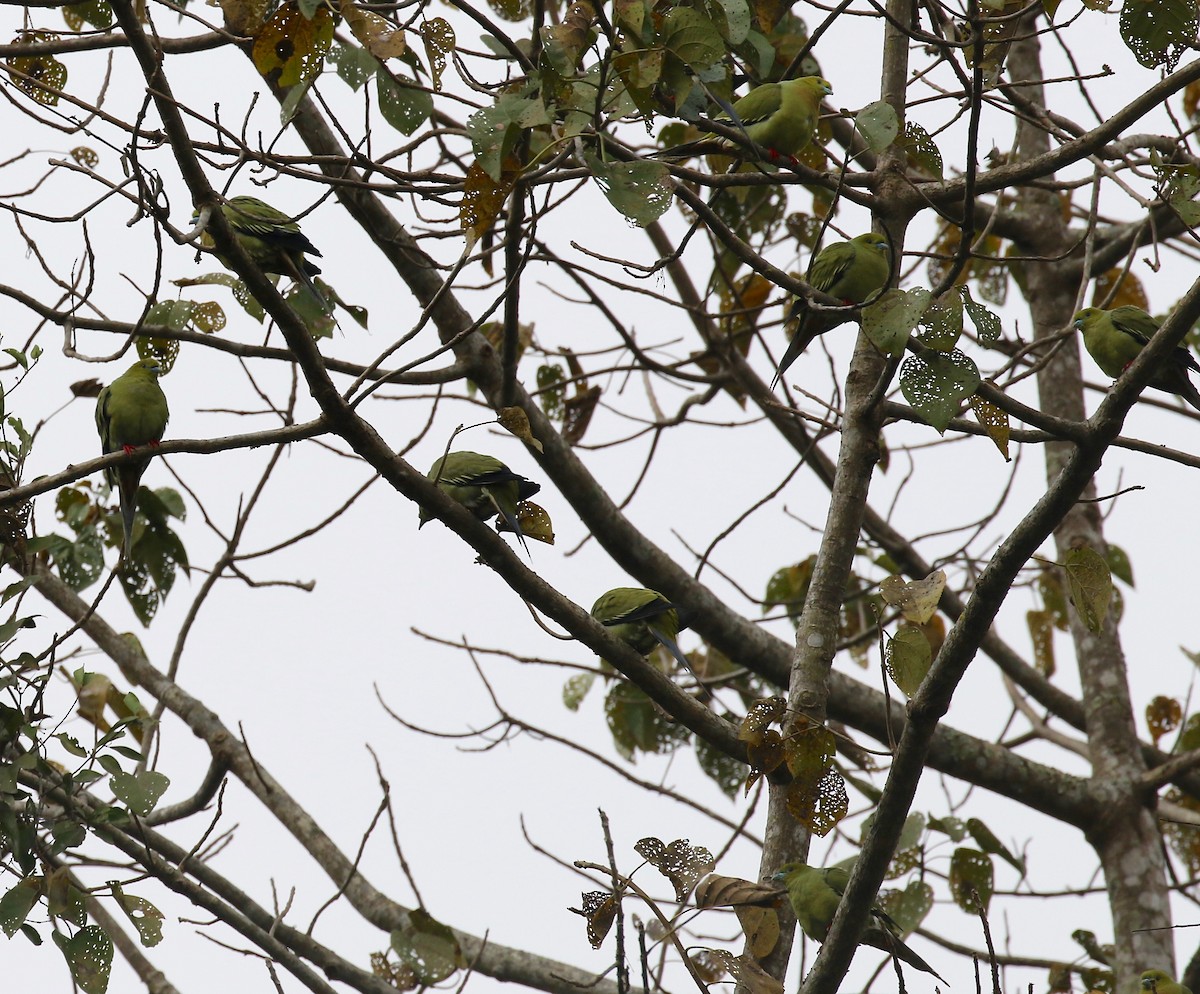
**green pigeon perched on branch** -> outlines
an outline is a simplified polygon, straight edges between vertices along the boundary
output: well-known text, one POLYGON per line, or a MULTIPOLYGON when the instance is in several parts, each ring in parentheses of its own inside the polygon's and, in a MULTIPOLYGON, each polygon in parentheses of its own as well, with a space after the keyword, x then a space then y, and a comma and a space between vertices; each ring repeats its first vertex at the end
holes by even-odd
POLYGON ((1189 988, 1178 983, 1166 972, 1156 969, 1151 969, 1142 973, 1140 979, 1140 994, 1191 994, 1189 988))
MULTIPOLYGON (((315 298, 322 310, 328 312, 330 308, 325 297, 312 281, 312 277, 321 273, 321 269, 307 259, 306 255, 322 256, 320 252, 301 231, 299 226, 290 216, 251 196, 235 196, 215 208, 221 211, 243 250, 264 273, 289 277, 302 286, 315 298)), ((199 236, 204 247, 213 248, 215 243, 206 231, 199 236)), ((217 259, 227 268, 231 268, 226 256, 216 251, 217 259)), ((200 216, 198 210, 193 216, 193 222, 200 216)))
MULTIPOLYGON (((891 271, 889 242, 882 234, 866 233, 845 242, 834 242, 821 249, 811 264, 808 282, 815 289, 837 298, 847 304, 861 304, 886 285, 891 271)), ((847 316, 832 312, 817 312, 809 309, 802 298, 795 298, 788 316, 789 323, 799 313, 799 324, 789 343, 771 384, 772 390, 790 366, 815 338, 847 320, 847 316)))
MULTIPOLYGON (((811 142, 818 122, 822 98, 833 92, 831 84, 820 76, 806 76, 775 83, 764 83, 752 89, 733 104, 734 119, 723 113, 716 120, 725 121, 742 132, 747 139, 769 151, 773 157, 793 158, 811 142)), ((662 155, 669 158, 684 157, 709 151, 727 151, 740 147, 728 138, 686 143, 664 151, 662 155)))
MULTIPOLYGON (((428 479, 435 482, 440 489, 472 513, 476 518, 486 521, 500 513, 510 531, 515 532, 528 553, 528 547, 517 518, 517 505, 540 491, 541 485, 511 471, 502 461, 487 455, 463 450, 449 453, 435 462, 427 474, 428 479)), ((422 506, 419 513, 419 528, 434 516, 422 506)))
POLYGON ((649 588, 619 587, 605 592, 595 602, 590 612, 593 618, 608 629, 617 638, 645 657, 659 644, 667 649, 680 665, 696 679, 705 699, 711 699, 711 692, 705 687, 676 641, 681 626, 678 612, 672 603, 662 594, 649 588))
MULTIPOLYGON (((1162 323, 1142 309, 1130 304, 1110 310, 1091 307, 1078 311, 1073 318, 1073 325, 1081 330, 1086 349, 1105 374, 1115 379, 1134 361, 1162 323)), ((1200 393, 1190 379, 1189 371, 1200 371, 1200 365, 1187 348, 1178 347, 1153 370, 1148 386, 1177 394, 1195 409, 1200 410, 1200 393)))
MULTIPOLYGON (((808 938, 824 943, 849 880, 849 872, 839 867, 815 868, 801 862, 790 862, 784 864, 772 878, 776 882, 784 884, 797 922, 808 938)), ((923 959, 900 939, 898 925, 877 905, 872 905, 870 923, 864 929, 859 942, 886 952, 919 970, 930 974, 945 982, 923 959)))
MULTIPOLYGON (((140 446, 159 444, 169 419, 167 400, 158 382, 161 367, 156 359, 143 359, 133 364, 127 371, 101 390, 96 403, 95 419, 103 454, 121 451, 131 453, 140 446)), ((124 538, 123 555, 129 556, 139 482, 150 460, 143 459, 104 469, 110 487, 118 491, 124 538)))

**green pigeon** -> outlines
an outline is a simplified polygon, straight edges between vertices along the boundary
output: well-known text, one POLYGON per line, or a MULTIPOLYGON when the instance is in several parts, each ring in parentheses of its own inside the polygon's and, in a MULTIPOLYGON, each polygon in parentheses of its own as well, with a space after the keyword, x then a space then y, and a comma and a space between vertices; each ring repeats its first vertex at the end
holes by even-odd
MULTIPOLYGON (((882 234, 866 233, 847 241, 831 243, 820 250, 811 264, 808 281, 813 288, 837 298, 847 304, 861 304, 886 285, 891 271, 889 242, 882 234)), ((846 316, 830 312, 816 312, 809 309, 802 298, 796 298, 791 306, 787 324, 799 314, 799 324, 789 343, 771 384, 772 390, 789 367, 814 339, 847 320, 846 316)))
POLYGON ((658 645, 665 647, 681 666, 695 678, 704 698, 709 700, 712 695, 703 684, 676 641, 681 627, 678 612, 672 603, 662 594, 649 588, 631 587, 618 587, 605 592, 595 602, 590 612, 593 618, 608 629, 617 638, 645 657, 658 645))
MULTIPOLYGON (((1091 307, 1078 311, 1073 318, 1073 325, 1082 331, 1085 347, 1104 373, 1115 379, 1134 361, 1162 323, 1142 309, 1130 304, 1110 310, 1091 307)), ((1187 348, 1179 347, 1154 370, 1148 386, 1179 395, 1194 408, 1200 411, 1200 393, 1190 379, 1189 371, 1200 371, 1200 366, 1187 348)))
MULTIPOLYGON (((299 225, 288 215, 274 208, 257 198, 245 195, 232 197, 216 208, 221 211, 243 250, 264 273, 286 276, 303 286, 326 313, 330 309, 327 300, 313 282, 312 277, 321 273, 321 269, 307 259, 306 255, 322 256, 320 252, 301 231, 299 225)), ((215 243, 206 230, 200 237, 202 246, 213 248, 215 243)), ((218 251, 216 257, 226 268, 231 268, 227 258, 218 251)), ((198 210, 193 216, 193 223, 199 217, 198 210)))
MULTIPOLYGON (((487 455, 464 450, 449 453, 435 462, 427 474, 428 479, 436 482, 439 488, 481 520, 488 520, 500 513, 509 530, 515 532, 528 553, 528 547, 517 518, 517 505, 540 491, 541 485, 511 471, 502 461, 487 455)), ((419 510, 419 528, 431 519, 433 515, 423 507, 419 510)))
MULTIPOLYGON (((818 122, 822 98, 833 92, 831 84, 820 76, 805 76, 785 81, 760 84, 738 99, 732 106, 735 118, 723 113, 715 119, 728 122, 742 132, 750 141, 768 150, 772 157, 794 157, 811 142, 818 122)), ((677 158, 708 152, 727 152, 741 147, 727 138, 684 143, 661 153, 664 157, 677 158)))
POLYGON ((1141 974, 1139 994, 1191 994, 1189 988, 1178 983, 1166 972, 1156 969, 1147 970, 1141 974))
MULTIPOLYGON (((815 868, 801 862, 788 862, 771 878, 776 882, 784 884, 797 922, 808 937, 816 941, 824 942, 849 880, 849 872, 839 867, 815 868)), ((898 925, 877 905, 873 905, 869 924, 865 928, 858 942, 880 949, 919 970, 930 974, 945 982, 923 959, 900 939, 898 925)))
MULTIPOLYGON (((158 382, 161 367, 156 359, 143 359, 133 364, 127 371, 101 390, 96 403, 95 419, 103 454, 121 451, 131 453, 138 447, 159 444, 169 419, 167 400, 158 382)), ((140 480, 149 463, 149 458, 106 468, 105 473, 109 485, 118 491, 124 536, 123 553, 127 557, 131 548, 131 538, 140 480)))

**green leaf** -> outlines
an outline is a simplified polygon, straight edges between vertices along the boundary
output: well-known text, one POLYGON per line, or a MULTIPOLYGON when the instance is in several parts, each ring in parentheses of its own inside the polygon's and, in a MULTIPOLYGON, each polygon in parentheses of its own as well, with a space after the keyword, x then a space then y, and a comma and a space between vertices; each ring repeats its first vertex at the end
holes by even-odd
POLYGON ((1124 0, 1120 17, 1120 34, 1141 65, 1151 69, 1165 64, 1167 72, 1173 71, 1180 57, 1194 42, 1200 22, 1200 15, 1195 0, 1124 0))
POLYGON ((605 716, 616 749, 626 759, 632 762, 639 751, 649 754, 668 754, 678 748, 689 736, 688 731, 680 725, 665 719, 653 703, 639 688, 627 683, 613 683, 605 699, 605 716))
POLYGON ((963 402, 975 393, 981 381, 979 372, 973 361, 958 350, 949 353, 906 357, 900 371, 899 380, 902 392, 919 416, 940 433, 944 433, 951 420, 958 412, 963 402))
POLYGON ((969 818, 966 824, 968 830, 973 838, 984 852, 998 855, 1015 868, 1024 877, 1026 869, 1024 860, 1017 857, 999 840, 987 825, 977 818, 969 818))
POLYGON ((165 775, 159 772, 147 770, 136 773, 119 773, 111 775, 111 788, 115 797, 126 805, 136 814, 143 817, 151 812, 171 782, 165 775))
POLYGON ((1081 620, 1090 631, 1098 631, 1107 616, 1113 593, 1111 573, 1105 559, 1089 547, 1082 546, 1070 550, 1065 557, 1064 568, 1067 578, 1072 601, 1081 620))
POLYGON ((994 888, 994 871, 992 861, 988 855, 982 852, 964 847, 955 849, 951 859, 949 878, 952 896, 961 909, 971 914, 976 914, 981 910, 986 913, 994 888), (977 893, 981 908, 977 905, 974 898, 977 893))
POLYGON ((694 740, 697 760, 702 770, 727 797, 734 799, 745 780, 745 765, 739 760, 735 760, 697 735, 694 740))
POLYGON ((393 75, 382 69, 375 76, 380 111, 386 121, 403 134, 411 135, 431 116, 433 109, 432 95, 402 74, 393 75))
POLYGON ((1121 580, 1131 588, 1135 587, 1131 563, 1127 554, 1122 548, 1113 543, 1109 542, 1106 547, 1106 561, 1113 576, 1121 580))
POLYGON ((894 356, 902 356, 909 336, 928 308, 932 297, 931 292, 923 288, 916 288, 908 291, 891 289, 862 309, 862 329, 872 343, 883 353, 894 356))
POLYGON ((723 16, 724 26, 723 34, 727 43, 732 46, 740 45, 749 35, 752 23, 752 15, 749 3, 745 0, 714 0, 715 5, 723 16))
POLYGON ((79 930, 64 946, 63 951, 75 981, 84 994, 105 994, 108 985, 114 949, 111 939, 99 926, 89 925, 79 930))
POLYGON ((897 114, 890 104, 884 101, 876 101, 863 108, 856 117, 855 124, 871 150, 878 153, 890 146, 896 139, 899 134, 899 124, 897 114))
POLYGON ((504 93, 494 106, 483 108, 470 116, 466 123, 478 164, 494 180, 499 182, 503 171, 503 161, 513 150, 523 130, 544 125, 549 121, 544 104, 536 94, 504 93))
POLYGON ((117 902, 137 931, 142 945, 148 948, 156 945, 162 940, 162 926, 164 918, 163 913, 143 897, 126 894, 116 881, 110 881, 109 885, 117 902))
POLYGON ((42 877, 26 877, 6 892, 0 900, 0 927, 9 939, 22 927, 26 918, 38 901, 41 891, 42 877))
POLYGON ((903 133, 896 141, 897 146, 905 151, 909 167, 939 180, 943 178, 944 168, 942 155, 931 137, 923 127, 913 122, 907 122, 903 133))
POLYGON ((884 910, 900 928, 900 938, 907 938, 921 923, 932 908, 934 895, 932 886, 921 880, 912 880, 903 891, 891 890, 881 896, 880 903, 884 910))
POLYGON ((715 66, 722 61, 725 55, 725 46, 720 33, 710 18, 693 8, 673 5, 663 17, 659 35, 661 45, 694 70, 699 71, 715 66))
POLYGON ((84 2, 70 4, 63 8, 64 19, 71 30, 77 32, 83 30, 85 24, 101 30, 107 30, 113 24, 113 16, 110 4, 105 0, 84 0, 84 2))
POLYGON ((391 932, 391 946, 402 960, 413 972, 421 984, 426 986, 438 984, 466 965, 465 959, 452 930, 421 909, 409 911, 407 924, 391 932))
POLYGON ((928 822, 929 828, 943 833, 950 837, 952 841, 959 842, 965 838, 967 833, 963 822, 958 818, 950 816, 939 818, 930 818, 928 822))
POLYGON ((963 322, 963 297, 954 288, 939 298, 937 303, 927 309, 920 322, 921 330, 917 339, 930 348, 947 353, 954 348, 962 334, 963 322))
POLYGON ((593 673, 581 673, 569 678, 563 685, 563 703, 570 711, 577 711, 594 683, 597 675, 593 673))
POLYGON ((763 614, 779 606, 784 607, 789 618, 794 625, 798 625, 816 561, 816 556, 810 556, 802 562, 777 570, 768 581, 763 601, 763 614))
POLYGON ((986 307, 972 299, 969 288, 965 285, 961 287, 964 300, 964 309, 975 327, 976 333, 981 343, 989 347, 999 340, 1002 329, 1000 318, 996 314, 986 307))
POLYGON ((926 636, 918 626, 905 624, 899 628, 894 636, 886 640, 884 654, 887 672, 898 688, 910 699, 915 695, 928 671, 932 661, 931 647, 926 636))
POLYGON ((631 162, 605 163, 589 151, 585 156, 585 160, 595 180, 612 206, 638 225, 644 227, 660 218, 670 206, 673 195, 673 184, 668 167, 664 163, 646 160, 631 162))
POLYGON ((359 46, 335 44, 328 58, 335 65, 337 75, 355 91, 367 82, 380 68, 380 62, 367 51, 359 46))

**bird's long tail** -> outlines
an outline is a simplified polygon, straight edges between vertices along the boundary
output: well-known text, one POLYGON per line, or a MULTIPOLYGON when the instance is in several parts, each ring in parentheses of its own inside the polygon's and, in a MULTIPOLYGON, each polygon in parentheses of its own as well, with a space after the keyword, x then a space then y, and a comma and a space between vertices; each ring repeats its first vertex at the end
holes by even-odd
POLYGON ((1182 381, 1187 386, 1179 391, 1180 396, 1191 406, 1200 412, 1200 393, 1185 372, 1181 376, 1182 381))
POLYGON ((863 935, 862 942, 889 953, 904 962, 916 969, 934 976, 943 983, 947 983, 927 962, 899 938, 891 933, 888 929, 881 926, 867 928, 863 935))
POLYGON ((670 637, 663 631, 651 623, 647 623, 647 627, 651 633, 659 642, 694 679, 701 693, 701 699, 707 702, 713 700, 713 695, 694 668, 675 640, 670 637))
POLYGON ((488 495, 502 518, 506 526, 503 530, 509 530, 516 534, 527 555, 530 556, 529 548, 525 537, 516 514, 516 506, 507 507, 508 501, 498 499, 497 495, 488 490, 488 495))
POLYGON ((126 558, 130 556, 132 531, 137 505, 137 495, 141 478, 146 465, 136 465, 134 466, 123 466, 118 469, 117 478, 118 495, 123 529, 123 554, 126 558))
POLYGON ((299 263, 290 255, 285 254, 284 258, 289 270, 289 276, 295 281, 304 287, 307 292, 314 298, 323 313, 327 314, 332 313, 332 306, 324 295, 315 284, 302 258, 299 263))

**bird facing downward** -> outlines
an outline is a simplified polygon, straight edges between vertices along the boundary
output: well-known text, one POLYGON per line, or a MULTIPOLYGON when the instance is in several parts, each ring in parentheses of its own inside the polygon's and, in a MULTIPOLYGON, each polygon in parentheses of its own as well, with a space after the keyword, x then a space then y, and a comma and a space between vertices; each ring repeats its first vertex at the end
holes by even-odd
MULTIPOLYGON (((307 259, 306 255, 322 256, 320 252, 302 232, 298 224, 288 215, 254 197, 241 195, 231 198, 215 209, 221 211, 242 249, 264 273, 286 276, 303 286, 316 300, 324 312, 329 310, 328 302, 311 278, 321 273, 321 269, 307 259)), ((212 249, 215 243, 206 230, 200 235, 201 244, 212 249)), ((227 268, 232 268, 227 257, 216 251, 217 259, 227 268)), ((193 216, 193 222, 200 216, 198 211, 193 216)))
MULTIPOLYGON (((801 862, 789 862, 781 866, 771 879, 786 886, 790 903, 798 924, 807 936, 816 941, 824 943, 849 880, 849 873, 841 867, 815 868, 801 862)), ((873 905, 869 922, 859 939, 859 944, 865 944, 889 953, 904 962, 945 982, 921 957, 900 939, 898 925, 877 905, 873 905)))
MULTIPOLYGON (((1127 305, 1110 310, 1092 307, 1081 310, 1075 314, 1072 324, 1082 332, 1085 347, 1104 373, 1115 379, 1135 360, 1160 326, 1160 322, 1141 308, 1127 305)), ((1187 348, 1178 347, 1153 370, 1148 386, 1177 394, 1195 409, 1200 410, 1200 393, 1190 379, 1189 371, 1200 371, 1200 366, 1187 348)))
MULTIPOLYGON (((729 121, 730 125, 739 129, 751 142, 768 150, 772 156, 793 158, 811 142, 819 120, 821 99, 834 91, 831 84, 820 76, 807 76, 778 82, 764 83, 752 89, 731 105, 736 118, 731 120, 727 114, 720 114, 716 120, 729 121)), ((721 138, 715 142, 710 139, 685 143, 663 152, 663 157, 680 158, 706 151, 727 151, 741 146, 727 138, 721 138)))
POLYGON ((648 655, 658 644, 666 648, 680 665, 695 678, 704 698, 711 699, 711 692, 705 687, 676 641, 681 627, 678 612, 672 603, 662 594, 649 588, 619 587, 605 592, 595 602, 590 612, 593 618, 610 630, 613 635, 643 656, 648 655))
MULTIPOLYGON (((541 485, 511 471, 504 463, 494 457, 464 450, 449 453, 435 462, 426 477, 436 482, 439 488, 481 520, 488 520, 500 514, 528 551, 524 535, 517 518, 518 503, 531 497, 540 491, 541 485)), ((423 525, 434 516, 422 506, 419 512, 419 527, 423 525)))
MULTIPOLYGON (((157 381, 162 368, 156 359, 143 359, 133 364, 127 371, 101 390, 96 403, 95 420, 104 454, 120 451, 131 453, 138 447, 159 444, 169 419, 169 411, 165 395, 157 381)), ((149 463, 148 458, 105 469, 108 484, 118 491, 124 537, 123 554, 129 556, 140 479, 149 463)))
MULTIPOLYGON (((837 298, 847 304, 861 304, 887 284, 891 270, 889 242, 882 234, 870 232, 857 236, 849 241, 832 243, 822 248, 811 264, 808 282, 815 289, 837 298)), ((787 322, 799 315, 799 323, 789 343, 771 384, 772 389, 790 366, 815 338, 849 319, 832 311, 817 312, 808 308, 803 298, 795 298, 787 322)))

